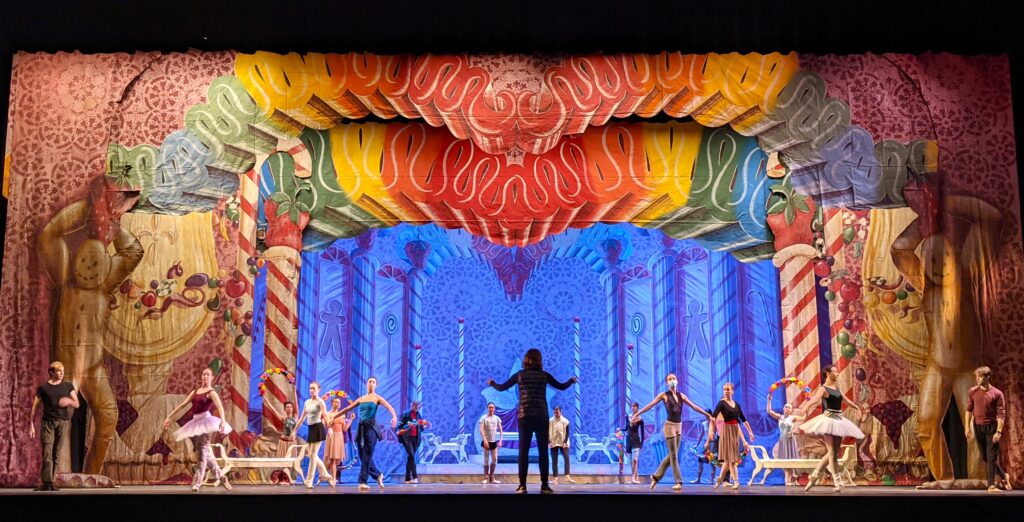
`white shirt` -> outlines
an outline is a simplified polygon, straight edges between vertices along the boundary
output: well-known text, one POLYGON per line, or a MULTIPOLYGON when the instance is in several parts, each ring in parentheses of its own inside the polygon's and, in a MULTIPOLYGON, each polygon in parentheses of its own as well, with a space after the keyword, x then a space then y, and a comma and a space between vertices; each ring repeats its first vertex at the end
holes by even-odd
POLYGON ((501 420, 497 415, 491 415, 485 414, 480 418, 479 423, 483 428, 483 432, 486 442, 495 442, 498 440, 498 436, 501 420))
POLYGON ((569 443, 567 439, 567 433, 569 422, 567 418, 563 416, 557 418, 552 416, 549 420, 549 442, 552 447, 569 447, 569 443))

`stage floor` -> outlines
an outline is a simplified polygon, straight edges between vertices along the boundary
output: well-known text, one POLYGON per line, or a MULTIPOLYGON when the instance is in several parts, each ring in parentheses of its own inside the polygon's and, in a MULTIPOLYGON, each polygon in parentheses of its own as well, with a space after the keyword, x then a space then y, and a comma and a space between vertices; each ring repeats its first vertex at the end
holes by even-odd
POLYGON ((834 494, 830 487, 820 487, 807 494, 797 487, 742 487, 738 490, 714 490, 708 485, 687 485, 678 493, 668 484, 659 485, 653 492, 645 485, 600 484, 584 485, 556 485, 554 495, 540 495, 538 485, 528 485, 529 495, 513 495, 515 485, 447 484, 390 485, 361 492, 355 484, 347 483, 334 488, 322 486, 308 490, 302 486, 235 485, 233 492, 207 487, 194 494, 188 486, 126 486, 115 489, 65 489, 54 493, 34 492, 28 489, 0 489, 0 503, 5 520, 34 520, 57 508, 61 516, 106 522, 124 520, 148 522, 194 520, 212 521, 295 520, 321 516, 376 520, 397 517, 428 521, 542 521, 547 520, 586 521, 720 517, 726 512, 731 520, 760 520, 826 518, 831 522, 876 522, 910 520, 925 522, 952 520, 1020 520, 1023 492, 989 494, 983 491, 918 491, 908 487, 854 487, 834 494))
MULTIPOLYGON (((123 486, 116 488, 75 489, 65 488, 58 492, 35 492, 30 489, 0 489, 0 496, 29 495, 36 497, 144 495, 228 496, 331 495, 335 494, 380 495, 512 495, 517 484, 508 482, 500 484, 457 484, 425 483, 409 485, 403 484, 386 484, 383 490, 373 484, 370 490, 359 490, 356 484, 340 484, 334 488, 324 485, 308 489, 301 485, 234 485, 232 492, 222 488, 204 487, 196 494, 187 486, 123 486)), ((911 497, 916 498, 939 497, 1024 497, 1024 491, 989 493, 983 490, 916 490, 911 487, 887 486, 865 486, 849 487, 838 493, 833 492, 831 486, 819 486, 806 493, 801 487, 767 486, 742 486, 737 490, 726 488, 713 489, 711 485, 685 485, 681 491, 672 490, 670 482, 661 484, 652 491, 648 485, 598 484, 564 484, 552 485, 556 495, 649 495, 738 497, 757 496, 785 496, 799 497, 814 496, 847 497, 911 497)), ((528 484, 528 494, 539 494, 539 484, 528 484)))

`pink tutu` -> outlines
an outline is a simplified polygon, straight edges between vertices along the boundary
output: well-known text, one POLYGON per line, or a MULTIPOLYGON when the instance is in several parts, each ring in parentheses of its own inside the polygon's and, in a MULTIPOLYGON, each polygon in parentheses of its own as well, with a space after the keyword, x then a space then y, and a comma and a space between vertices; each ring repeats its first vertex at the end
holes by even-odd
POLYGON ((828 410, 820 415, 801 424, 798 429, 806 434, 815 435, 830 435, 840 437, 851 437, 857 439, 862 439, 866 436, 854 423, 849 420, 844 418, 840 412, 828 410))
POLYGON ((208 412, 203 412, 192 416, 194 417, 175 432, 173 438, 177 441, 205 434, 210 434, 219 432, 222 434, 228 434, 233 430, 228 422, 223 422, 223 430, 218 430, 222 420, 208 412))

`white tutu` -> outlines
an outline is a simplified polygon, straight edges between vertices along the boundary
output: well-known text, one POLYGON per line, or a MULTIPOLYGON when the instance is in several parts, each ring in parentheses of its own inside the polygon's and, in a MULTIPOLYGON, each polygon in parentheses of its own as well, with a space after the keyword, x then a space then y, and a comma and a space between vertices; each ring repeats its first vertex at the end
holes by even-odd
POLYGON ((830 435, 840 437, 851 437, 857 439, 862 439, 866 436, 854 423, 849 420, 844 418, 840 412, 828 410, 820 415, 801 424, 798 429, 804 433, 812 435, 830 435))
POLYGON ((205 434, 211 434, 219 431, 222 434, 228 434, 233 430, 228 422, 223 422, 223 429, 219 430, 221 419, 213 415, 209 412, 203 412, 193 416, 193 418, 176 431, 173 436, 174 440, 180 441, 186 438, 194 437, 205 434))

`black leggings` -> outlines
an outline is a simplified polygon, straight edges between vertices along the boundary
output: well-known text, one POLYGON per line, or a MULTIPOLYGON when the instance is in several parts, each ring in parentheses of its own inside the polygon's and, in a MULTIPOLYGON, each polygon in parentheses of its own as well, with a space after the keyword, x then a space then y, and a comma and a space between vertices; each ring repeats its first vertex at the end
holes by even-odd
POLYGON ((413 437, 406 434, 401 437, 401 441, 406 452, 407 456, 405 471, 405 480, 408 481, 415 478, 418 478, 416 464, 416 453, 420 443, 420 439, 419 435, 413 437))
POLYGON ((520 486, 525 487, 528 470, 528 459, 531 441, 536 434, 541 482, 543 487, 548 485, 549 458, 548 460, 549 422, 548 416, 540 416, 522 417, 518 419, 519 441, 518 472, 520 486))

